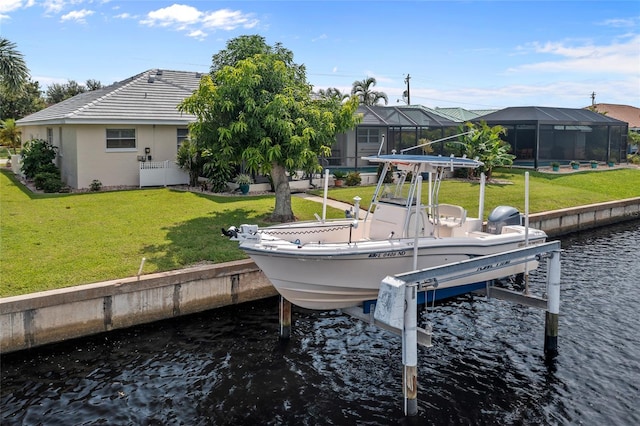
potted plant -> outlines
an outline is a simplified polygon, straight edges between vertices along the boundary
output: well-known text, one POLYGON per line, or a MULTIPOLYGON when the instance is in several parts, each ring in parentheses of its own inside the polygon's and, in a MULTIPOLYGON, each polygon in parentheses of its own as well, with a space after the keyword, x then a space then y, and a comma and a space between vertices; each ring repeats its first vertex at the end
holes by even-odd
POLYGON ((552 169, 555 172, 559 171, 560 164, 557 162, 553 162, 551 163, 552 169))
POLYGON ((250 185, 252 182, 252 177, 246 174, 239 174, 235 177, 234 182, 239 185, 239 189, 241 190, 242 194, 247 194, 249 191, 250 185))
POLYGON ((580 163, 577 161, 576 160, 572 160, 570 163, 572 169, 577 170, 579 169, 580 163))
POLYGON ((608 167, 613 167, 615 166, 616 158, 612 156, 608 161, 608 167))
POLYGON ((337 187, 342 187, 344 182, 344 180, 347 175, 348 174, 344 171, 340 170, 335 170, 333 173, 334 181, 334 185, 337 187))
POLYGON ((590 162, 591 168, 595 169, 596 167, 597 169, 598 164, 599 163, 595 160, 591 160, 590 162))

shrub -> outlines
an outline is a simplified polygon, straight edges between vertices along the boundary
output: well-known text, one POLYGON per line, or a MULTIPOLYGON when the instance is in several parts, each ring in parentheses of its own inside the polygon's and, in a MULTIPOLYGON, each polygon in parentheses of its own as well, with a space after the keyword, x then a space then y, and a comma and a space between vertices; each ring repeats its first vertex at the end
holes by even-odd
POLYGON ((52 165, 57 171, 57 168, 53 162, 56 157, 58 148, 41 139, 34 139, 26 143, 22 153, 23 160, 22 171, 28 179, 33 179, 37 173, 42 171, 50 173, 52 165))
POLYGON ((60 177, 60 171, 59 169, 55 164, 51 163, 46 163, 48 164, 44 164, 38 169, 38 173, 51 173, 56 175, 56 176, 60 177))
POLYGON ((100 180, 95 179, 91 182, 90 186, 90 190, 96 192, 101 190, 102 184, 100 180))
POLYGON ((43 187, 44 192, 48 193, 52 193, 61 192, 65 187, 65 185, 59 178, 55 177, 57 178, 52 178, 45 181, 43 187))
POLYGON ((36 189, 44 189, 47 181, 55 179, 60 180, 59 176, 57 173, 45 172, 38 172, 34 177, 34 182, 36 189))
POLYGON ((346 177, 345 182, 347 186, 355 186, 360 185, 360 184, 362 180, 359 172, 355 171, 351 172, 349 172, 346 177))

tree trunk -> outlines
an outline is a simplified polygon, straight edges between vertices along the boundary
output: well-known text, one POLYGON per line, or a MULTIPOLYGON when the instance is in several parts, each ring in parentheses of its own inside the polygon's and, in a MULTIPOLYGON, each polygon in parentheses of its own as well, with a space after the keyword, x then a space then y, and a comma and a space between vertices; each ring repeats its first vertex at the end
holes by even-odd
POLYGON ((273 163, 272 165, 271 176, 275 192, 275 197, 276 201, 274 210, 271 216, 271 220, 275 222, 291 222, 295 220, 291 206, 291 193, 288 179, 285 168, 279 164, 273 163))

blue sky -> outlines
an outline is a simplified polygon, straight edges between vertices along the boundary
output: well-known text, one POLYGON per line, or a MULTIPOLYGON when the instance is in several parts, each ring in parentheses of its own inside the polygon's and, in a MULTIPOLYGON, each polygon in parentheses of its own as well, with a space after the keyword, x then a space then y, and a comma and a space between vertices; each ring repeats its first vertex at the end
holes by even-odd
POLYGON ((292 51, 296 62, 306 66, 308 80, 316 89, 334 87, 349 93, 353 82, 370 76, 378 79, 376 89, 389 95, 389 104, 401 104, 406 74, 410 75, 410 103, 434 107, 458 106, 473 109, 534 105, 579 108, 591 104, 591 92, 596 92, 596 102, 626 104, 640 107, 640 2, 634 1, 269 1, 32 0, 0 0, 0 34, 15 43, 24 55, 33 78, 45 87, 52 82, 63 83, 70 79, 82 82, 93 78, 107 85, 153 68, 208 72, 212 55, 224 48, 228 39, 247 34, 260 34, 271 44, 279 42, 292 51))

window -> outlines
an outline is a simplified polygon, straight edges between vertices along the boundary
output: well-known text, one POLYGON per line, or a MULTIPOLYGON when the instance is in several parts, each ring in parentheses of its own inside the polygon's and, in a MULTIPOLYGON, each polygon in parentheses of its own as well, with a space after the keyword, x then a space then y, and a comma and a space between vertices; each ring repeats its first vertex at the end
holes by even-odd
POLYGON ((51 145, 53 145, 53 129, 51 128, 46 128, 47 142, 51 145))
POLYGON ((106 146, 107 150, 121 150, 136 149, 136 140, 135 129, 106 129, 106 146))
POLYGON ((357 132, 357 143, 372 143, 379 144, 380 140, 380 128, 374 128, 358 127, 357 132))
POLYGON ((184 140, 188 139, 189 132, 188 129, 178 128, 177 131, 177 148, 179 149, 181 144, 184 140))

